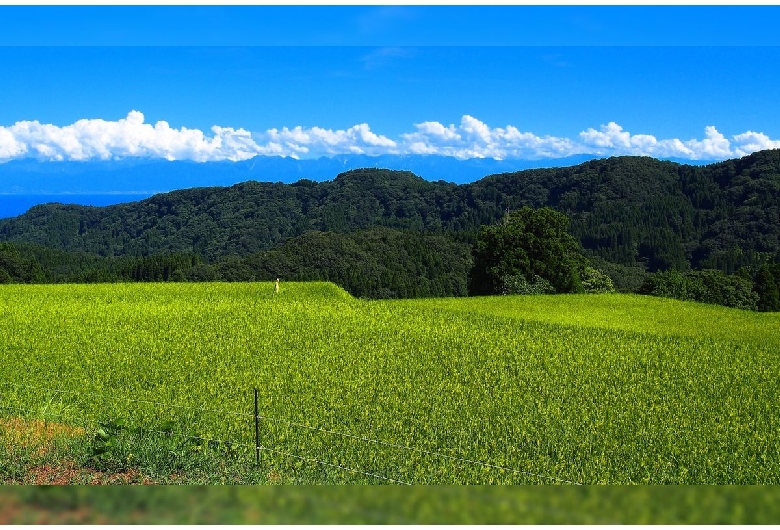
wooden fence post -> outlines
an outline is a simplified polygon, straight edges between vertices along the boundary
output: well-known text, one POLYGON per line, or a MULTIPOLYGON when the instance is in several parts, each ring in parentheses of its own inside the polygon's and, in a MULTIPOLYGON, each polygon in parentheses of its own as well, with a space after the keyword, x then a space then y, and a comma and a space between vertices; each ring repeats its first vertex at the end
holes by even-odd
POLYGON ((260 455, 259 432, 259 423, 258 400, 258 390, 256 387, 254 390, 254 412, 255 434, 256 463, 259 468, 260 462, 260 455))

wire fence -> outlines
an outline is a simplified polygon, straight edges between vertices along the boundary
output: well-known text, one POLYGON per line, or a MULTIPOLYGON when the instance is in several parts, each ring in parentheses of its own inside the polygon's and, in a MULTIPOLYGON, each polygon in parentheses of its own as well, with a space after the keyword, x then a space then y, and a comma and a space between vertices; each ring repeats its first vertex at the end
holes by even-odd
MULTIPOLYGON (((380 446, 408 453, 413 453, 451 462, 464 467, 479 467, 533 478, 552 483, 582 485, 575 481, 550 475, 537 473, 447 453, 444 451, 455 452, 450 449, 431 450, 322 427, 315 426, 262 414, 210 408, 179 405, 162 401, 111 395, 5 382, 0 382, 0 388, 9 387, 46 393, 50 395, 69 395, 99 399, 104 403, 134 403, 174 409, 183 412, 192 412, 191 416, 197 416, 205 413, 246 419, 248 425, 254 424, 255 432, 260 421, 283 425, 293 429, 324 434, 369 445, 380 446)), ((416 481, 394 478, 380 473, 329 461, 318 455, 304 455, 263 444, 257 438, 255 443, 197 435, 181 431, 176 433, 171 429, 162 429, 139 425, 137 429, 147 434, 178 437, 186 440, 218 444, 226 447, 250 449, 257 452, 269 453, 376 479, 396 484, 411 485, 416 481)), ((56 420, 94 430, 100 422, 93 418, 75 416, 71 413, 58 413, 50 410, 51 398, 38 409, 10 406, 5 403, 5 396, 0 392, 0 410, 19 413, 26 418, 44 420, 56 420)))

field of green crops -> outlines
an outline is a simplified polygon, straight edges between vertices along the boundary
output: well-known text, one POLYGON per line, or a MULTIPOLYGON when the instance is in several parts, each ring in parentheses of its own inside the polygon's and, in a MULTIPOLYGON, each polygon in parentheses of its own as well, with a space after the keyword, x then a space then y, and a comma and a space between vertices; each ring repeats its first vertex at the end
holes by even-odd
POLYGON ((779 484, 780 478, 780 316, 634 295, 562 295, 380 301, 357 300, 326 283, 285 283, 277 296, 270 283, 196 284, 0 285, 0 416, 21 416, 92 428, 107 421, 146 429, 151 436, 188 436, 201 438, 200 452, 227 447, 249 462, 255 459, 253 388, 257 388, 262 467, 294 483, 533 484, 581 483, 586 484, 779 484))

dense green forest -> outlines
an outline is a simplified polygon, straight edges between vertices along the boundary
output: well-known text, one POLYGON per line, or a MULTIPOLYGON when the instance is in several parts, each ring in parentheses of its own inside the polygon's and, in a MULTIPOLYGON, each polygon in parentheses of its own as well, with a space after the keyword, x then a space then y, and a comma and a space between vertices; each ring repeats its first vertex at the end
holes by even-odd
POLYGON ((646 157, 613 157, 560 168, 530 170, 489 176, 471 184, 457 185, 443 181, 429 182, 408 172, 374 169, 351 170, 323 183, 303 180, 291 185, 250 181, 229 187, 193 188, 157 195, 142 201, 100 208, 51 203, 34 207, 20 217, 0 220, 0 260, 0 281, 92 281, 232 279, 323 279, 335 281, 361 297, 466 295, 472 248, 481 227, 497 224, 507 213, 525 207, 550 207, 568 216, 571 232, 594 268, 610 276, 618 290, 660 292, 665 289, 647 284, 649 272, 714 270, 767 286, 771 298, 770 276, 780 284, 774 265, 780 261, 780 150, 770 150, 706 166, 685 165, 646 157))
POLYGON ((0 243, 0 283, 78 283, 144 281, 266 281, 281 277, 285 281, 331 281, 343 287, 355 296, 370 298, 402 298, 467 295, 467 280, 471 264, 471 246, 443 235, 404 231, 377 227, 348 234, 319 232, 310 232, 290 239, 268 251, 259 251, 246 256, 225 256, 209 264, 195 253, 163 253, 146 256, 105 257, 79 252, 67 252, 27 243, 0 243))

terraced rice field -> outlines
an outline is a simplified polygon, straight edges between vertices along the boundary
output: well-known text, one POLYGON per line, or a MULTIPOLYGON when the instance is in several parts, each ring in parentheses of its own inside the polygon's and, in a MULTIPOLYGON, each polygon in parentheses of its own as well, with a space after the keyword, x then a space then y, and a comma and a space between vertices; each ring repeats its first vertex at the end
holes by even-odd
POLYGON ((150 436, 180 436, 192 441, 192 451, 229 450, 250 461, 256 458, 253 389, 257 388, 262 467, 292 483, 533 484, 780 484, 780 316, 633 295, 562 295, 380 301, 356 300, 329 283, 285 283, 276 296, 271 283, 163 284, 45 285, 2 285, 0 295, 0 416, 44 420, 93 432, 107 423, 141 429, 150 436))

